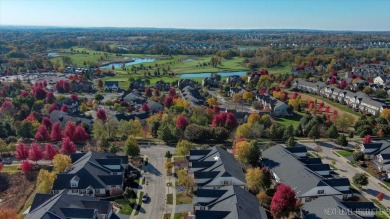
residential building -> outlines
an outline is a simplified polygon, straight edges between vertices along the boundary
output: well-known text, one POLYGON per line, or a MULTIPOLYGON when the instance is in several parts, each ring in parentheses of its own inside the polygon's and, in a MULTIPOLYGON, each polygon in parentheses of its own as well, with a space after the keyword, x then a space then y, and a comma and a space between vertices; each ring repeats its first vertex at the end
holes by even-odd
POLYGON ((155 84, 154 88, 159 90, 160 91, 167 91, 169 90, 171 86, 170 83, 162 81, 157 81, 155 84))
POLYGON ((319 196, 319 197, 305 203, 301 208, 301 214, 303 219, 335 219, 333 218, 342 219, 365 219, 374 218, 377 210, 376 206, 371 202, 359 202, 343 201, 333 196, 319 196))
POLYGON ((233 75, 226 78, 226 82, 230 87, 234 87, 241 86, 246 82, 240 77, 242 76, 237 75, 233 75))
POLYGON ((66 105, 68 108, 68 113, 72 113, 73 114, 79 112, 79 105, 78 101, 73 100, 69 99, 65 99, 58 101, 55 103, 58 109, 59 109, 64 105, 66 105))
POLYGON ((91 151, 86 153, 73 154, 71 155, 72 165, 70 169, 63 173, 57 174, 56 178, 53 184, 52 193, 57 194, 66 189, 66 194, 75 195, 100 196, 105 196, 109 195, 110 190, 114 188, 123 189, 123 185, 124 173, 128 163, 128 156, 120 156, 108 153, 100 153, 91 151))
POLYGON ((108 91, 117 92, 119 89, 119 82, 117 81, 105 81, 104 84, 105 82, 104 86, 106 91, 108 91))
POLYGON ((335 179, 330 174, 330 170, 329 165, 319 164, 307 164, 300 161, 302 158, 295 155, 281 145, 277 145, 267 149, 262 152, 262 163, 269 168, 277 183, 283 183, 288 185, 295 190, 297 197, 304 203, 308 202, 318 197, 325 196, 334 196, 340 199, 346 199, 351 197, 352 195, 349 188, 350 185, 348 179, 339 178, 335 179))
POLYGON ((231 185, 236 185, 245 188, 246 184, 245 175, 241 167, 232 154, 220 147, 214 147, 204 150, 191 150, 189 158, 188 157, 189 173, 193 176, 196 185, 195 189, 218 189, 224 186, 231 185))
POLYGON ((269 111, 272 117, 273 116, 278 117, 291 116, 292 114, 292 110, 287 104, 282 101, 281 101, 266 93, 264 94, 258 94, 256 95, 256 99, 262 107, 262 110, 265 111, 269 111))
POLYGON ((93 122, 92 119, 86 117, 81 115, 70 115, 69 113, 57 110, 53 110, 49 115, 50 120, 54 123, 58 123, 57 122, 62 126, 60 127, 65 127, 66 123, 70 122, 74 122, 76 124, 82 124, 88 128, 89 129, 93 128, 92 127, 93 122))
POLYGON ((217 190, 211 189, 199 189, 194 197, 193 202, 194 207, 193 214, 195 215, 195 219, 210 219, 208 218, 217 219, 250 219, 254 218, 259 219, 268 219, 265 210, 261 206, 259 200, 252 194, 239 186, 224 186, 217 190))
POLYGON ((185 86, 180 92, 180 93, 182 97, 193 105, 204 105, 205 101, 205 99, 199 92, 199 90, 194 88, 190 86, 185 86))
POLYGON ((120 219, 113 211, 112 204, 108 201, 100 200, 94 197, 86 196, 76 196, 67 194, 65 189, 55 194, 36 194, 34 198, 28 214, 23 218, 28 219, 67 219, 71 218, 84 219, 120 219))
POLYGON ((132 90, 144 91, 145 89, 145 81, 143 80, 138 79, 133 81, 130 84, 129 88, 132 90))

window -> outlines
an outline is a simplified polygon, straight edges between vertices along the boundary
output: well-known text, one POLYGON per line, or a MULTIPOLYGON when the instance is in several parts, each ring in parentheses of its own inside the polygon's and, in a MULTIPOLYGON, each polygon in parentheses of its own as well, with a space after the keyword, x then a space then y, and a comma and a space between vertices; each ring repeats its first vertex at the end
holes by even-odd
POLYGON ((200 210, 205 210, 205 208, 206 207, 202 206, 201 205, 200 210))
POLYGON ((99 194, 100 193, 99 189, 95 189, 95 194, 99 194))
POLYGON ((223 185, 229 185, 229 181, 223 181, 223 185))
POLYGON ((78 193, 78 190, 76 189, 71 190, 72 193, 78 193))
POLYGON ((76 182, 72 182, 71 185, 71 187, 77 187, 77 183, 76 182))
POLYGON ((318 194, 324 194, 324 190, 318 190, 318 194))

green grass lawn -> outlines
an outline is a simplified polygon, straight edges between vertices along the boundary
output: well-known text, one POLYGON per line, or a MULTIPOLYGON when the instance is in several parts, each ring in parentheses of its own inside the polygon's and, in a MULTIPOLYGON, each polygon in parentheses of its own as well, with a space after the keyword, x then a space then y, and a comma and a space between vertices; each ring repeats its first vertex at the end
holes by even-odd
POLYGON ((184 217, 188 216, 188 212, 184 212, 180 213, 175 213, 174 215, 174 219, 182 219, 184 217))
POLYGON ((192 198, 183 193, 178 193, 176 197, 176 203, 177 205, 182 204, 188 204, 192 203, 192 198))
POLYGON ((273 74, 284 74, 288 73, 289 74, 291 73, 291 69, 292 65, 289 63, 282 63, 281 65, 273 66, 275 67, 268 68, 268 71, 273 74))
POLYGON ((167 204, 172 205, 173 203, 173 194, 167 194, 167 204))
POLYGON ((383 212, 379 211, 377 211, 375 215, 376 219, 388 219, 390 218, 386 216, 383 212))
POLYGON ((342 150, 337 150, 336 152, 342 156, 345 157, 349 157, 353 155, 353 152, 352 151, 342 150))
POLYGON ((115 200, 114 202, 120 205, 121 205, 122 208, 120 209, 119 213, 128 215, 132 215, 131 214, 133 210, 133 205, 130 203, 135 203, 135 199, 131 199, 131 202, 128 201, 124 199, 117 199, 119 200, 115 200))
POLYGON ((304 113, 298 112, 294 112, 294 116, 290 117, 279 117, 274 119, 281 125, 286 126, 284 127, 291 125, 295 128, 298 126, 300 119, 306 114, 304 113))
POLYGON ((17 169, 21 166, 17 165, 4 165, 2 171, 2 172, 13 173, 20 172, 22 171, 17 169))
POLYGON ((330 105, 340 110, 338 111, 341 112, 346 112, 358 117, 359 117, 362 115, 358 112, 357 112, 345 105, 335 102, 332 101, 323 97, 321 97, 317 95, 306 93, 303 94, 314 98, 330 105))

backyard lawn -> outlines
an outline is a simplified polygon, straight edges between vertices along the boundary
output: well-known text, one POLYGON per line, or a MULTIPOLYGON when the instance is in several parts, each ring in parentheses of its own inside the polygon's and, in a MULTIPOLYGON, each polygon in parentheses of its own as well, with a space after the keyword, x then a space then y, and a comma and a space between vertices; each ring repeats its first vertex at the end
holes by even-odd
POLYGON ((295 128, 298 126, 300 119, 306 114, 304 113, 298 112, 294 112, 294 115, 291 117, 279 117, 274 119, 281 125, 286 126, 284 127, 291 125, 295 128))
POLYGON ((173 194, 167 194, 167 204, 172 205, 173 203, 173 194))

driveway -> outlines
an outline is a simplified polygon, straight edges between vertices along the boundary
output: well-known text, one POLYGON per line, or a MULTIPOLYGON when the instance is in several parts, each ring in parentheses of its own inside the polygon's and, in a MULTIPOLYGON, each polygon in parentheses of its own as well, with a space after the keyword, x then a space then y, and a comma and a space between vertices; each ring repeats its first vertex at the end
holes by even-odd
POLYGON ((148 165, 142 169, 148 172, 144 174, 147 184, 145 182, 143 191, 147 193, 150 198, 147 203, 143 203, 141 207, 140 212, 137 216, 131 218, 145 219, 149 219, 162 218, 165 212, 167 211, 166 206, 166 187, 165 180, 166 176, 164 168, 165 158, 165 153, 169 150, 173 153, 175 148, 170 148, 166 146, 161 145, 151 146, 141 145, 141 154, 146 155, 149 159, 148 165))
MULTIPOLYGON (((322 146, 322 151, 318 154, 323 158, 322 161, 324 163, 331 164, 334 159, 336 162, 335 167, 337 168, 336 172, 342 177, 348 178, 352 185, 352 177, 357 173, 361 173, 365 171, 358 167, 354 167, 349 164, 347 159, 343 157, 339 157, 332 153, 333 148, 335 144, 331 142, 318 142, 318 144, 322 146)), ((380 203, 389 208, 390 206, 390 201, 389 192, 384 188, 379 185, 380 181, 374 177, 368 176, 369 184, 363 188, 361 192, 363 196, 369 200, 373 199, 377 200, 376 195, 380 192, 384 193, 384 198, 380 203)), ((315 150, 317 144, 313 143, 304 143, 304 145, 308 147, 309 150, 315 150)))

